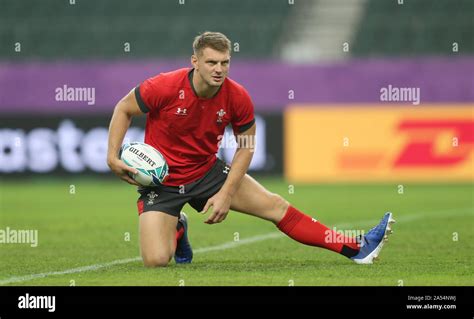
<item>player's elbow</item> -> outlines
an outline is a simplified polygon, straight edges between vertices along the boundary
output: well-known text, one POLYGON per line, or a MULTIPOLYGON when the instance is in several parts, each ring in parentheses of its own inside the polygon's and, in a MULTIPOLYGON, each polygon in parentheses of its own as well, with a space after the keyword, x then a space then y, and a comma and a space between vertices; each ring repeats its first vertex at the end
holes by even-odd
POLYGON ((133 112, 131 112, 131 108, 130 107, 125 100, 121 99, 116 105, 114 111, 115 114, 118 114, 127 118, 130 119, 134 116, 133 112))
POLYGON ((241 134, 236 136, 236 140, 238 148, 236 149, 241 150, 245 150, 252 154, 254 153, 256 145, 256 136, 253 134, 241 134))
POLYGON ((116 104, 114 112, 122 114, 129 118, 139 115, 143 114, 143 113, 138 105, 137 101, 132 90, 132 91, 123 98, 116 104))

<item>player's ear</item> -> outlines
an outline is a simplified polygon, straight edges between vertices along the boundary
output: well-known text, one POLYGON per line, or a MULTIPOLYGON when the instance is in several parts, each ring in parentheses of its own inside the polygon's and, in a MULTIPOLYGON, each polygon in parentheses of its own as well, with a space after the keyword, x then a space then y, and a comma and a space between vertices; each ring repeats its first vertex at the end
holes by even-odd
POLYGON ((198 62, 197 56, 193 54, 191 57, 191 63, 196 70, 197 67, 197 60, 198 62))

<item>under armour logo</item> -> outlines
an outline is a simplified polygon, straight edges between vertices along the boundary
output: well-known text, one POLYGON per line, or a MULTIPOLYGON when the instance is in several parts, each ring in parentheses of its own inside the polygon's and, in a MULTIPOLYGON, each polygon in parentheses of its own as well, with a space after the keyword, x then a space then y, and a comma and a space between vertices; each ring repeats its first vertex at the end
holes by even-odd
POLYGON ((223 171, 224 174, 228 174, 230 170, 230 167, 229 166, 225 166, 224 170, 223 171))
POLYGON ((313 221, 311 222, 316 222, 318 221, 314 218, 310 219, 313 221))
POLYGON ((182 108, 178 107, 176 113, 174 114, 181 115, 187 115, 187 110, 186 108, 182 108))
POLYGON ((157 196, 158 198, 158 194, 157 194, 153 191, 151 191, 151 192, 147 194, 148 199, 149 198, 147 203, 148 205, 152 205, 154 204, 154 200, 157 196))

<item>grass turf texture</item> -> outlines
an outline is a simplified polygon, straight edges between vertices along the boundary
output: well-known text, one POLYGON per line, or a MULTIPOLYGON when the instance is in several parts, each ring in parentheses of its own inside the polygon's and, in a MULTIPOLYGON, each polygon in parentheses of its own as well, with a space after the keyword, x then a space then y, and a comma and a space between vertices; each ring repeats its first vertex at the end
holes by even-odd
POLYGON ((191 265, 176 265, 173 261, 168 268, 146 269, 138 259, 128 262, 86 271, 63 274, 50 274, 44 277, 8 282, 13 277, 67 270, 85 266, 105 264, 117 260, 139 257, 138 220, 135 203, 138 196, 133 187, 116 180, 81 179, 77 180, 32 180, 25 182, 2 181, 0 196, 0 229, 38 229, 38 247, 33 248, 28 244, 0 244, 0 284, 5 285, 137 285, 168 286, 187 285, 243 286, 266 285, 333 285, 337 286, 354 285, 474 285, 473 269, 474 233, 473 184, 449 185, 430 185, 412 184, 404 185, 404 194, 399 194, 397 185, 294 185, 294 194, 289 194, 289 186, 281 179, 267 178, 258 180, 270 190, 280 194, 296 207, 330 227, 336 226, 340 229, 362 229, 366 231, 378 223, 385 211, 392 211, 397 222, 393 227, 394 233, 380 255, 380 261, 373 265, 357 265, 344 257, 322 249, 302 245, 284 236, 270 235, 246 244, 247 239, 279 232, 273 224, 242 214, 230 212, 226 221, 216 225, 204 225, 205 216, 198 215, 189 205, 184 208, 190 219, 189 235, 194 249, 198 251, 191 265), (220 250, 202 251, 206 247, 216 247, 220 250), (70 194, 71 183, 75 188, 75 194, 70 194), (237 245, 223 246, 232 242, 237 245))

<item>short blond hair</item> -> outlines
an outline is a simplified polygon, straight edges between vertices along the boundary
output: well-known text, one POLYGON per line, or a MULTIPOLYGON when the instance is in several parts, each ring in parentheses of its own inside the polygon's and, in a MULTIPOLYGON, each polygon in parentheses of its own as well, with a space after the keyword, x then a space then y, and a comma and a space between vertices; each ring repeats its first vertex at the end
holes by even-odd
POLYGON ((195 37, 193 44, 193 49, 195 56, 201 53, 204 48, 209 47, 218 51, 223 52, 231 52, 231 41, 223 34, 219 32, 211 32, 207 31, 195 37))

